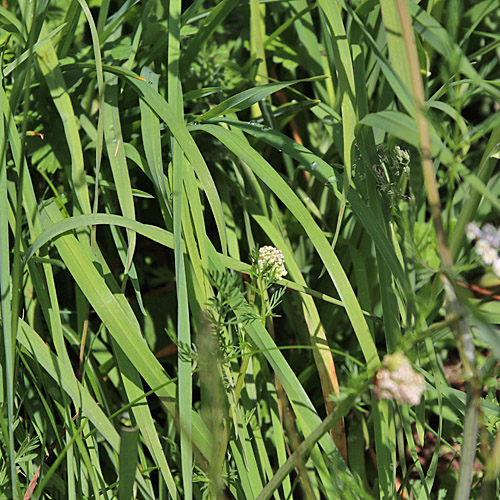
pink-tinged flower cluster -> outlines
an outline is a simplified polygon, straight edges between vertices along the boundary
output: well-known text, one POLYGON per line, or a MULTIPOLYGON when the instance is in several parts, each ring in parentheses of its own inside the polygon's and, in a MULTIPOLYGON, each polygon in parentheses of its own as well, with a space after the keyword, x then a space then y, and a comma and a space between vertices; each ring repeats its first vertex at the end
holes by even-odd
POLYGON ((500 247, 500 230, 495 228, 492 224, 488 223, 484 225, 481 229, 474 223, 470 222, 466 228, 466 235, 469 240, 476 240, 475 247, 474 246, 475 251, 481 258, 484 264, 491 267, 496 276, 500 278, 500 258, 498 254, 498 251, 500 247))
POLYGON ((285 266, 285 260, 282 251, 272 246, 264 246, 259 249, 257 264, 258 270, 262 275, 266 274, 272 278, 272 280, 278 280, 284 277, 287 273, 285 266))
POLYGON ((375 382, 375 394, 380 399, 385 399, 394 400, 399 403, 407 403, 411 405, 418 405, 425 389, 425 380, 423 376, 415 371, 407 357, 401 352, 396 352, 384 356, 382 368, 377 371, 375 382))

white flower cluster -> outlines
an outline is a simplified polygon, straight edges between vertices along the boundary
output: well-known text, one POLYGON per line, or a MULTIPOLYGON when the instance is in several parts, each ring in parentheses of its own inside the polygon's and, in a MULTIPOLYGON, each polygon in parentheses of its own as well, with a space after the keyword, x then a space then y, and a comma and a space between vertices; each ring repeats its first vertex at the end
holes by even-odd
POLYGON ((287 272, 284 264, 285 260, 282 251, 272 246, 264 246, 259 249, 257 264, 258 269, 261 274, 267 274, 274 279, 278 280, 285 276, 287 272))
POLYGON ((375 393, 379 399, 385 399, 394 400, 399 403, 408 403, 413 406, 418 404, 425 389, 425 380, 423 376, 415 371, 407 357, 401 352, 384 355, 383 366, 376 374, 375 387, 375 393))
POLYGON ((475 251, 481 258, 484 264, 488 266, 491 265, 496 276, 500 278, 500 259, 498 252, 500 245, 500 229, 496 229, 492 224, 488 223, 484 225, 481 229, 474 223, 470 222, 466 228, 466 235, 469 240, 476 240, 475 251))

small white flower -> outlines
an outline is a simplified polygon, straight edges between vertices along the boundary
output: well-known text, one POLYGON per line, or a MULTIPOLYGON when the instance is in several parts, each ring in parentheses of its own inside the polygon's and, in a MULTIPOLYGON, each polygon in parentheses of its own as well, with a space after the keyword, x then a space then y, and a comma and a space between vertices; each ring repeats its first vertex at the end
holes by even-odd
POLYGON ((410 160, 410 156, 408 151, 406 150, 402 150, 397 144, 394 149, 395 154, 398 162, 406 165, 409 164, 410 160))
POLYGON ((491 246, 488 240, 482 238, 477 241, 475 245, 475 249, 476 253, 482 257, 484 253, 490 250, 491 246))
POLYGON ((498 253, 500 246, 500 229, 495 228, 491 223, 485 223, 480 230, 477 225, 471 222, 466 226, 466 235, 469 240, 476 240, 475 247, 475 251, 481 258, 484 264, 488 266, 493 264, 493 272, 500 278, 500 261, 498 253))
POLYGON ((285 276, 287 273, 284 263, 285 263, 284 256, 282 251, 272 246, 264 246, 259 249, 257 264, 258 269, 261 274, 268 274, 273 279, 278 280, 285 276))
POLYGON ((409 360, 402 352, 395 352, 397 353, 385 355, 383 361, 383 367, 377 372, 376 376, 375 393, 379 399, 393 399, 399 403, 408 403, 411 405, 418 405, 422 395, 425 390, 425 381, 424 377, 413 369, 409 360))
POLYGON ((498 256, 498 251, 490 246, 489 248, 485 248, 482 254, 482 258, 483 262, 485 265, 489 265, 493 264, 494 260, 499 257, 498 256))
POLYGON ((466 235, 469 240, 473 240, 481 237, 482 233, 478 226, 475 223, 471 222, 467 224, 466 229, 466 235))

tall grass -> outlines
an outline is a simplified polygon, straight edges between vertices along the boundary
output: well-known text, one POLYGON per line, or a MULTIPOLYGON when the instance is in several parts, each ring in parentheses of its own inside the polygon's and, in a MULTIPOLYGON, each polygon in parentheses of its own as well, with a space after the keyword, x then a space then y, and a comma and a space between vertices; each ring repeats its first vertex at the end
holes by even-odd
POLYGON ((496 167, 500 140, 498 46, 499 2, 423 2, 233 1, 8 1, 0 7, 1 44, 0 197, 1 382, 0 387, 0 496, 7 499, 326 498, 364 499, 499 498, 500 408, 497 398, 500 308, 495 289, 500 281, 464 237, 467 224, 498 223, 500 181, 496 167), (377 397, 374 382, 384 356, 402 350, 425 380, 426 391, 418 406, 377 397), (288 275, 265 277, 256 261, 258 249, 268 244, 282 250, 288 275))

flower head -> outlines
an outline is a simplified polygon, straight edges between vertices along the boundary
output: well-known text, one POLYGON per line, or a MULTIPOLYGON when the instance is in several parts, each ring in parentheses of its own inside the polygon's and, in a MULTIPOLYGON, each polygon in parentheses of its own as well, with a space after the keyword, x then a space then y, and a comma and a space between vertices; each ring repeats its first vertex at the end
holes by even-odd
POLYGON ((500 265, 498 252, 500 248, 500 229, 495 228, 491 223, 485 223, 481 229, 475 224, 471 222, 466 226, 466 235, 469 240, 476 240, 474 248, 476 253, 480 256, 484 264, 488 266, 493 265, 493 272, 500 277, 500 265))
POLYGON ((418 404, 425 389, 425 381, 423 376, 415 371, 407 357, 401 352, 397 352, 393 354, 388 354, 384 356, 382 368, 377 372, 376 377, 375 393, 379 399, 393 399, 399 403, 408 403, 412 405, 418 404))
POLYGON ((287 273, 284 263, 285 263, 284 256, 282 251, 272 246, 264 246, 259 249, 256 265, 256 269, 257 273, 263 276, 267 276, 272 281, 278 280, 284 277, 287 273))
POLYGON ((485 265, 491 265, 498 256, 498 251, 494 248, 490 246, 483 250, 482 257, 482 259, 485 265))
POLYGON ((482 233, 480 229, 475 223, 471 222, 467 224, 466 229, 466 235, 469 240, 473 240, 481 237, 482 233))

